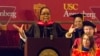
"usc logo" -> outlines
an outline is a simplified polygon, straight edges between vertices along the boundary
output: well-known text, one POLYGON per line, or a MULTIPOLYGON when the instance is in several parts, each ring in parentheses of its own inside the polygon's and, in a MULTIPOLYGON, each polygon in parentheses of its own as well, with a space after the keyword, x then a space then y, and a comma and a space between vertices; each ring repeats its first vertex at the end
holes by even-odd
POLYGON ((64 3, 64 10, 78 10, 78 4, 76 3, 70 3, 68 4, 64 3))

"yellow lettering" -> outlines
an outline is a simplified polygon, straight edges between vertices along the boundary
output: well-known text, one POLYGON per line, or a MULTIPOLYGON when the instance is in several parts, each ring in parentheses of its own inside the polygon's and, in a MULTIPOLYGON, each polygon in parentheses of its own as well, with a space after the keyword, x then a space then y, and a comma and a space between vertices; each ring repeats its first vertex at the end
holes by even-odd
POLYGON ((64 3, 64 10, 78 10, 78 4, 76 3, 77 4, 73 3, 75 4, 71 3, 68 4, 64 3))

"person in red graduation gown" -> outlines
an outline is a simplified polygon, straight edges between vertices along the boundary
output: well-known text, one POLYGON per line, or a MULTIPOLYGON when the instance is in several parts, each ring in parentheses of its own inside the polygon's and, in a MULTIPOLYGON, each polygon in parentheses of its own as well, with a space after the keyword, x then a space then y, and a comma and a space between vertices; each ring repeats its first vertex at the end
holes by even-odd
POLYGON ((84 34, 81 40, 81 42, 79 46, 77 47, 79 48, 73 48, 72 51, 71 55, 74 56, 100 56, 99 52, 100 54, 100 48, 97 48, 95 45, 94 38, 92 37, 87 36, 89 35, 84 34))
MULTIPOLYGON (((89 21, 84 21, 83 25, 84 23, 83 28, 84 34, 86 34, 91 37, 93 37, 97 47, 100 48, 100 39, 98 35, 96 35, 95 28, 96 30, 96 25, 89 21)), ((73 45, 73 48, 77 48, 81 41, 81 38, 76 38, 73 45)))

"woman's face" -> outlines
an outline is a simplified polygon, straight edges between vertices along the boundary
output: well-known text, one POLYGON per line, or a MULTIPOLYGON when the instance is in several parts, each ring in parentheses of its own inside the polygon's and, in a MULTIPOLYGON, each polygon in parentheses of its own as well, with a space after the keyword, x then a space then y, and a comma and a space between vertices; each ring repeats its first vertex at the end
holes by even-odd
POLYGON ((82 41, 83 47, 89 48, 90 44, 90 41, 88 36, 86 35, 84 35, 82 41))
POLYGON ((50 20, 50 10, 48 8, 44 8, 44 10, 43 8, 40 14, 40 20, 44 22, 46 22, 50 20))
POLYGON ((83 20, 79 17, 76 17, 74 21, 74 24, 75 28, 82 28, 83 24, 83 20))

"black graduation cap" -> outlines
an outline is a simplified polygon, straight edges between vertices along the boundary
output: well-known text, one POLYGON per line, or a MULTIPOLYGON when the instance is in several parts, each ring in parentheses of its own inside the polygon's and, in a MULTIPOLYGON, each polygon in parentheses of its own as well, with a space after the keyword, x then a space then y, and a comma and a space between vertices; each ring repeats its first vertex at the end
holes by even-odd
POLYGON ((83 19, 85 18, 83 17, 87 15, 79 13, 77 14, 72 15, 69 17, 73 17, 75 19, 77 17, 79 17, 83 19))
POLYGON ((96 28, 96 25, 93 23, 89 21, 84 21, 83 23, 83 27, 86 26, 90 26, 94 28, 96 28))

